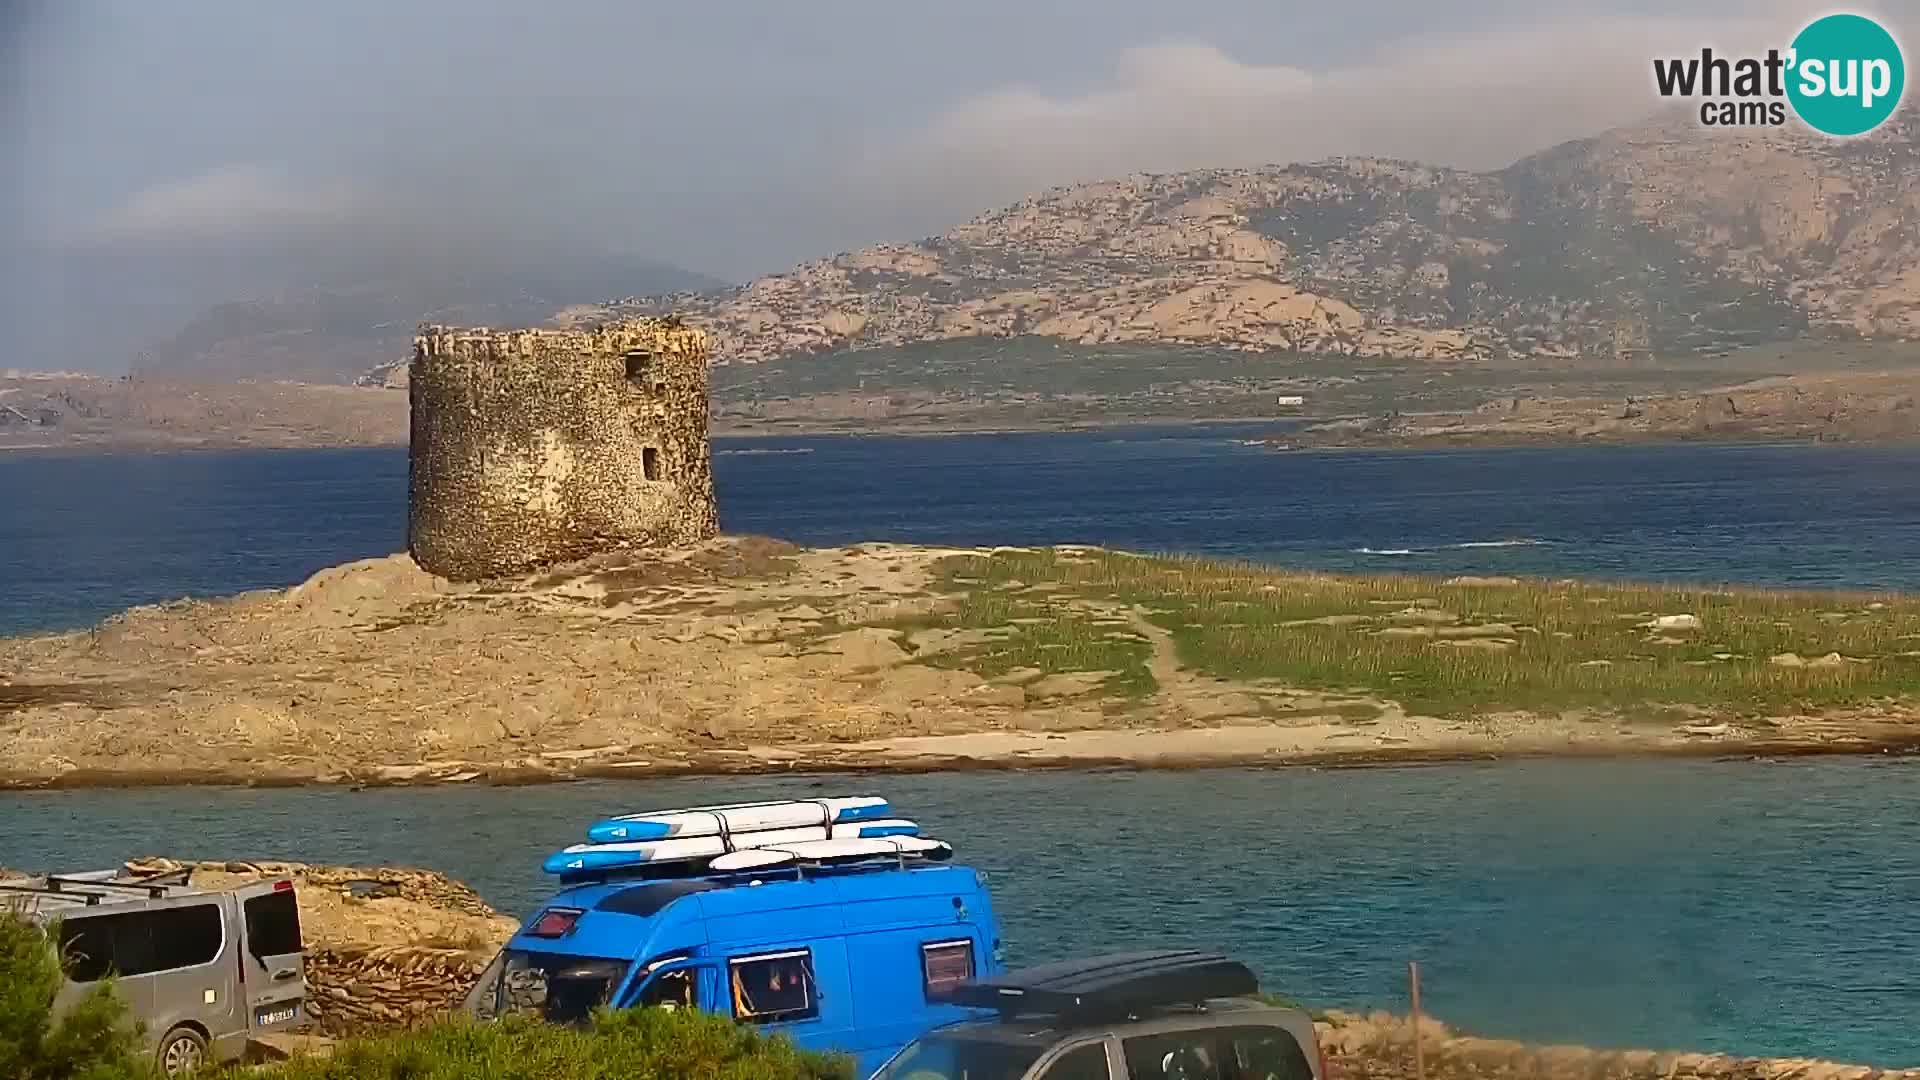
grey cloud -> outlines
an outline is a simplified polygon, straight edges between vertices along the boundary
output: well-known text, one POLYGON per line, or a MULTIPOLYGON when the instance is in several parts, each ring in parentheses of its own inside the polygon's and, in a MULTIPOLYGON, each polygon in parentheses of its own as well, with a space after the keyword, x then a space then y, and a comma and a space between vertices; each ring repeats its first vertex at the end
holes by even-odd
POLYGON ((219 167, 186 179, 160 183, 142 190, 101 217, 92 231, 103 238, 131 238, 166 233, 217 234, 261 228, 341 225, 361 217, 369 210, 369 197, 344 180, 320 178, 295 178, 271 168, 246 163, 219 167))
POLYGON ((1766 19, 1744 0, 1342 0, 1223 0, 1170 5, 1159 0, 981 0, 949 7, 890 3, 665 5, 589 0, 542 8, 491 0, 263 5, 246 0, 153 4, 135 0, 71 0, 14 25, 12 83, 0 104, 0 152, 34 238, 17 266, 0 265, 0 287, 65 355, 114 298, 145 290, 159 324, 238 287, 275 287, 255 266, 305 261, 339 274, 412 260, 537 259, 571 251, 638 254, 737 279, 880 240, 918 238, 1047 186, 1144 169, 1169 170, 1369 152, 1486 167, 1646 112, 1649 57, 1757 26, 1777 37, 1810 10, 1799 2, 1766 19), (107 285, 98 270, 138 263, 154 267, 153 282, 107 285), (77 249, 92 261, 56 277, 30 261, 77 249))
POLYGON ((1128 50, 1119 57, 1107 82, 1078 94, 1049 94, 1017 87, 999 89, 949 108, 921 133, 870 148, 849 177, 879 177, 884 186, 925 192, 931 217, 1004 203, 1045 187, 1131 173, 1283 163, 1344 155, 1401 157, 1466 168, 1497 168, 1549 145, 1641 119, 1661 107, 1651 82, 1650 57, 1691 51, 1710 41, 1729 49, 1775 40, 1783 24, 1777 19, 1634 18, 1575 16, 1527 27, 1394 41, 1347 65, 1320 69, 1246 62, 1207 42, 1170 41, 1128 50))

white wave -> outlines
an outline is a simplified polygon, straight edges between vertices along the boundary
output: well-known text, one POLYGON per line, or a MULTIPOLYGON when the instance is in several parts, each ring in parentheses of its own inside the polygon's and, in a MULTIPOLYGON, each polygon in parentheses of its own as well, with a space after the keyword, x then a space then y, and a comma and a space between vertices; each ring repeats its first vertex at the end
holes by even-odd
POLYGON ((813 448, 738 448, 720 449, 713 451, 717 455, 765 455, 808 454, 814 452, 813 448))
POLYGON ((1447 545, 1452 548, 1461 549, 1495 548, 1542 545, 1549 542, 1543 540, 1531 538, 1521 538, 1508 540, 1465 542, 1447 545))
POLYGON ((1381 556, 1410 556, 1420 553, 1414 549, 1401 548, 1389 549, 1375 549, 1368 547, 1354 549, 1354 553, 1381 556))

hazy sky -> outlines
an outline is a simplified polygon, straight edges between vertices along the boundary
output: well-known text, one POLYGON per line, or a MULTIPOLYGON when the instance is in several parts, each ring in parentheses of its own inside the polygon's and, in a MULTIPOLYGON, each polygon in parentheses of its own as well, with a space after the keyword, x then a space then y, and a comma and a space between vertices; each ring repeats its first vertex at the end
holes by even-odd
POLYGON ((314 3, 15 1, 6 20, 7 101, 0 150, 16 165, 27 224, 40 241, 192 244, 211 234, 292 227, 327 230, 402 220, 639 251, 732 279, 885 238, 913 239, 1044 185, 1128 171, 1296 160, 1350 152, 1386 153, 1481 167, 1639 115, 1653 106, 1647 60, 1761 28, 1783 38, 1818 7, 1788 4, 1762 19, 1751 1, 1339 0, 1000 2, 611 2, 509 3, 478 0, 314 3))
POLYGON ((652 257, 735 281, 876 241, 917 239, 1047 186, 1138 171, 1262 164, 1361 152, 1491 168, 1553 143, 1640 118, 1656 107, 1649 59, 1699 49, 1777 45, 1824 7, 1799 0, 1180 0, 969 0, 965 3, 586 0, 434 0, 262 3, 257 0, 0 0, 0 317, 27 365, 120 366, 133 344, 100 347, 90 322, 123 325, 128 340, 150 338, 250 280, 244 255, 393 259, 464 244, 489 252, 593 248, 652 257))

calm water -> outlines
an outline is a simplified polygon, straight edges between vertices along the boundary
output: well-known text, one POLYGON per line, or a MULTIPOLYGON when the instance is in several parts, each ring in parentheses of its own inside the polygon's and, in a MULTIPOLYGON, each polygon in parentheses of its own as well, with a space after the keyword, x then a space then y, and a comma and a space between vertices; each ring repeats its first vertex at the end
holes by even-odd
MULTIPOLYGON (((1434 452, 1278 453, 1237 443, 1246 431, 1188 429, 1053 435, 722 441, 715 465, 724 527, 825 544, 877 539, 954 544, 1096 543, 1144 551, 1179 551, 1333 569, 1390 568, 1454 573, 1537 573, 1815 586, 1920 587, 1920 449, 1797 446, 1546 449, 1434 452)), ((134 603, 291 584, 323 566, 403 548, 406 464, 401 450, 0 458, 0 633, 83 625, 134 603)))
POLYGON ((399 862, 437 867, 473 883, 499 906, 523 914, 543 896, 539 860, 604 812, 806 792, 876 790, 954 843, 964 859, 989 870, 1013 961, 1033 961, 1098 947, 1191 943, 1230 949, 1253 961, 1267 985, 1317 1002, 1404 1006, 1405 961, 1421 960, 1425 995, 1436 1015, 1480 1031, 1528 1038, 1920 1064, 1920 777, 1913 765, 1875 759, 1786 763, 1535 763, 1427 769, 1113 774, 967 774, 924 777, 638 782, 513 789, 89 792, 0 795, 0 864, 100 866, 141 852, 399 862))

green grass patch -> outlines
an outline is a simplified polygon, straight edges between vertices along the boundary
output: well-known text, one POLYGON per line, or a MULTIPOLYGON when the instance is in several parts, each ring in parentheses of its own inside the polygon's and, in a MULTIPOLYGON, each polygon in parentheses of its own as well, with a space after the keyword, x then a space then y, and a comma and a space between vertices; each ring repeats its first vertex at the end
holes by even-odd
POLYGON ((917 661, 932 666, 970 671, 987 678, 997 678, 1019 669, 1036 669, 1044 675, 1093 671, 1115 671, 1101 686, 1105 694, 1131 699, 1151 695, 1158 687, 1147 666, 1152 646, 1123 624, 1072 605, 1070 595, 1026 592, 1007 587, 1010 578, 982 588, 952 582, 950 574, 938 582, 943 591, 955 592, 956 602, 949 611, 897 620, 883 625, 911 634, 928 630, 992 632, 992 639, 936 652, 917 661))
POLYGON ((1310 690, 1384 695, 1420 712, 1470 716, 1505 709, 1607 708, 1631 714, 1676 704, 1746 714, 1912 700, 1920 685, 1920 603, 1906 595, 1736 589, 1528 580, 1515 585, 1453 585, 1410 575, 1350 576, 1292 573, 1248 565, 1092 551, 1040 550, 953 557, 942 564, 942 582, 991 604, 1029 595, 1007 587, 1054 583, 1076 596, 1140 606, 1174 637, 1180 664, 1203 674, 1232 679, 1269 679, 1310 690), (1660 615, 1695 617, 1697 630, 1646 626, 1660 615), (1788 652, 1811 663, 1785 667, 1769 659, 1788 652))

